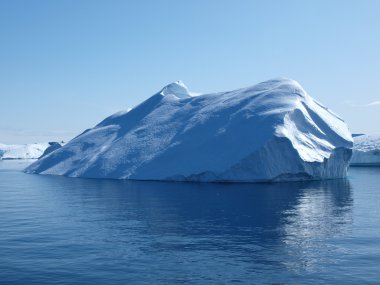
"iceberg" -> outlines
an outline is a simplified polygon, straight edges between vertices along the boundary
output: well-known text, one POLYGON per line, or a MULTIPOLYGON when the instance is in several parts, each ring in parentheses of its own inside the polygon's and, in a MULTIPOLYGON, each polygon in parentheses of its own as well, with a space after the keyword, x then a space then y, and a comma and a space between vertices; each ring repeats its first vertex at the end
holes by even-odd
POLYGON ((19 144, 21 145, 13 144, 10 145, 6 144, 0 144, 0 160, 21 159, 37 159, 42 155, 45 150, 45 149, 49 147, 49 143, 34 143, 32 144, 19 144))
POLYGON ((359 135, 354 137, 353 155, 350 164, 352 166, 380 166, 380 134, 373 135, 359 135))
POLYGON ((328 179, 345 177, 352 153, 352 137, 345 122, 330 110, 316 101, 294 80, 280 78, 263 82, 253 86, 232 91, 207 94, 194 96, 180 80, 170 84, 131 110, 117 113, 105 119, 93 128, 86 130, 65 145, 35 162, 26 169, 27 173, 62 175, 72 177, 206 182, 272 182, 328 179))

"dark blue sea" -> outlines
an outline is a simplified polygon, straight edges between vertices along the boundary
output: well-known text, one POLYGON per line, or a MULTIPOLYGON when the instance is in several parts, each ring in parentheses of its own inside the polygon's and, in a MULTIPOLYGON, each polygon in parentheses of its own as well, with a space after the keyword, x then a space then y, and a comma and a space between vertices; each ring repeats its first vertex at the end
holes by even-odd
POLYGON ((0 161, 0 284, 205 284, 380 284, 380 168, 351 168, 348 179, 319 182, 264 184, 212 184, 141 182, 83 179, 25 174, 21 171, 28 163, 21 161, 0 161))

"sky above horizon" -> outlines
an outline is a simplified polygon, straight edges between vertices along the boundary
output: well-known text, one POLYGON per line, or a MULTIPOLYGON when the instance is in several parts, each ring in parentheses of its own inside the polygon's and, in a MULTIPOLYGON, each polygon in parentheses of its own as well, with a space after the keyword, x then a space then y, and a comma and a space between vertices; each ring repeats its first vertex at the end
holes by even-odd
POLYGON ((3 0, 0 4, 0 93, 1 101, 0 122, 0 143, 27 143, 49 141, 68 140, 115 112, 135 106, 173 81, 182 80, 192 92, 206 93, 231 90, 252 85, 275 77, 285 77, 297 80, 312 97, 331 109, 345 120, 353 133, 380 133, 380 88, 378 83, 380 76, 380 1, 302 1, 239 1, 207 0, 180 1, 168 0, 157 1, 37 0, 33 1, 3 0))

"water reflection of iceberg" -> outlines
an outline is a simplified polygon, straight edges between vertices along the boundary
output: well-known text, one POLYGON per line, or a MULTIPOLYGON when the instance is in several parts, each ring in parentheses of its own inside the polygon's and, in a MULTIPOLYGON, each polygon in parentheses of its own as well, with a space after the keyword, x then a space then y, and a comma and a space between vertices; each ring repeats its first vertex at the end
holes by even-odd
POLYGON ((296 203, 288 210, 284 211, 283 223, 283 230, 284 254, 288 257, 283 260, 283 264, 290 270, 298 273, 305 271, 311 274, 316 273, 321 266, 326 267, 330 266, 336 262, 336 257, 346 253, 344 247, 335 242, 335 238, 350 233, 353 220, 352 214, 353 202, 349 180, 332 180, 308 185, 305 189, 301 191, 296 203))
POLYGON ((175 231, 182 231, 187 234, 202 234, 201 224, 207 225, 207 233, 238 235, 249 232, 260 238, 263 234, 267 238, 283 238, 282 234, 289 237, 332 235, 345 231, 351 222, 352 195, 349 180, 335 180, 300 183, 260 184, 209 184, 173 183, 127 182, 127 188, 138 194, 139 209, 147 209, 145 219, 151 221, 156 220, 155 227, 166 232, 175 231), (165 221, 163 229, 160 220, 165 221), (189 227, 188 223, 192 223, 193 226, 189 227))
MULTIPOLYGON (((149 221, 149 233, 156 237, 147 250, 176 254, 180 251, 186 252, 196 260, 196 253, 201 255, 207 252, 211 255, 220 255, 232 260, 245 261, 245 265, 252 270, 265 271, 267 267, 276 268, 280 274, 296 275, 302 271, 314 271, 318 265, 334 262, 330 257, 340 251, 339 246, 330 244, 325 240, 350 232, 352 221, 352 207, 353 203, 350 184, 347 180, 332 180, 322 182, 244 185, 198 184, 163 184, 149 193, 149 203, 144 198, 142 208, 150 209, 144 219, 149 221)), ((140 191, 141 195, 145 195, 144 191, 152 186, 148 183, 140 191)))
POLYGON ((295 205, 290 209, 284 212, 285 216, 284 221, 284 230, 287 237, 287 242, 295 242, 309 237, 328 236, 334 236, 343 233, 350 229, 346 226, 352 224, 352 207, 353 203, 350 185, 348 180, 331 180, 323 182, 308 185, 300 194, 295 205))
POLYGON ((109 180, 65 179, 65 183, 76 184, 66 188, 91 189, 91 191, 78 192, 82 199, 106 204, 92 209, 104 210, 103 214, 110 215, 114 214, 125 215, 126 220, 134 218, 145 224, 149 231, 165 234, 174 233, 192 235, 212 234, 219 235, 239 236, 240 234, 253 236, 259 240, 284 240, 285 235, 287 243, 300 238, 335 235, 348 230, 352 220, 352 195, 349 181, 344 179, 309 182, 262 184, 212 184, 117 181, 109 180), (100 199, 95 199, 98 194, 100 199))
MULTIPOLYGON (((176 272, 190 272, 196 263, 197 276, 206 280, 215 278, 216 274, 224 276, 223 280, 237 280, 260 274, 264 284, 274 280, 291 280, 303 273, 311 274, 318 270, 319 266, 328 266, 342 249, 331 240, 351 230, 353 201, 351 187, 347 180, 333 180, 321 182, 266 184, 211 184, 117 181, 108 180, 68 179, 60 177, 43 177, 44 182, 51 181, 55 186, 58 178, 64 187, 55 192, 62 206, 68 205, 72 216, 74 207, 77 217, 87 217, 80 225, 81 230, 89 233, 96 232, 96 239, 86 235, 91 242, 91 247, 106 248, 123 253, 125 263, 118 263, 122 268, 132 260, 134 264, 143 266, 135 268, 138 273, 155 259, 156 271, 166 270, 172 274, 168 276, 167 283, 173 283, 176 272), (226 273, 223 268, 229 268, 226 273)), ((155 269, 150 269, 153 277, 155 269)))

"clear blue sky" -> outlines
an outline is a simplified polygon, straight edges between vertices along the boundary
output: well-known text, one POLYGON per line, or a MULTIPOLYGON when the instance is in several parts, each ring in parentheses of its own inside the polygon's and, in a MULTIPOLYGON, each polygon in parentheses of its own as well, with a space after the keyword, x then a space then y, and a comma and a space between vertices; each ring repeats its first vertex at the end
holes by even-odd
POLYGON ((0 0, 0 143, 26 143, 30 142, 67 139, 96 124, 110 114, 136 105, 170 82, 180 79, 193 91, 200 92, 225 91, 256 84, 261 81, 276 77, 288 77, 299 81, 309 94, 333 110, 347 121, 352 132, 380 133, 380 1, 304 1, 251 1, 194 0, 190 1, 168 0, 137 1, 25 0, 0 0))

